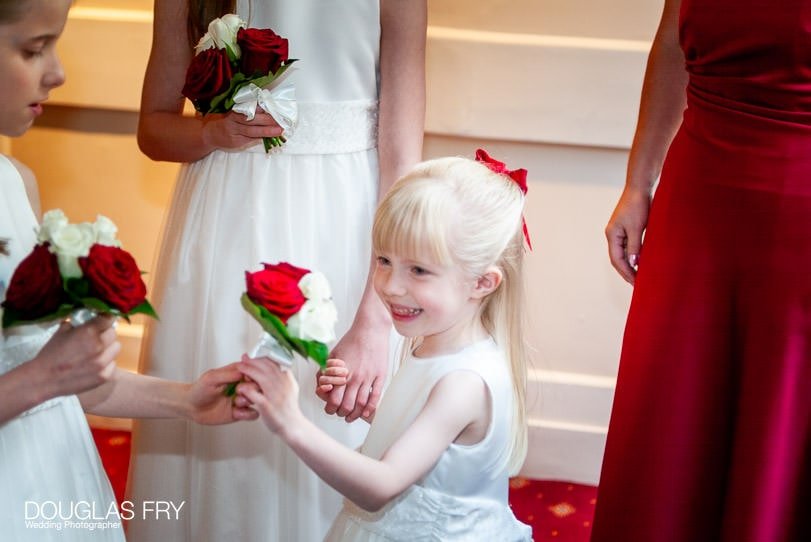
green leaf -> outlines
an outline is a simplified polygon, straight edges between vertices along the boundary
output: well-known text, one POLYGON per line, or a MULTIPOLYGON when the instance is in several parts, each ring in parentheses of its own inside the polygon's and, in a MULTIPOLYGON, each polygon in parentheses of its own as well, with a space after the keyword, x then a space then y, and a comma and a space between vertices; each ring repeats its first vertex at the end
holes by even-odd
POLYGON ((149 301, 145 299, 143 302, 135 307, 127 313, 130 316, 137 314, 143 314, 153 318, 159 321, 159 316, 149 301))
POLYGON ((209 109, 205 113, 223 113, 229 111, 233 105, 232 95, 236 92, 238 86, 242 85, 246 81, 246 76, 240 72, 237 72, 232 79, 228 89, 214 97, 210 102, 209 109), (226 105, 227 101, 231 101, 231 105, 226 105))
POLYGON ((112 313, 117 315, 117 316, 121 314, 121 311, 112 307, 102 300, 98 298, 92 297, 85 297, 81 299, 81 305, 89 309, 92 309, 99 313, 112 313))
POLYGON ((263 329, 268 333, 286 350, 291 353, 295 352, 304 358, 312 359, 322 368, 326 367, 329 350, 325 344, 318 341, 307 341, 291 336, 283 322, 276 316, 263 307, 256 304, 244 293, 241 298, 242 305, 250 315, 259 322, 263 329))
POLYGON ((239 55, 237 55, 236 51, 226 43, 225 46, 226 53, 231 63, 234 64, 239 60, 239 55))
POLYGON ((308 352, 308 356, 316 362, 322 369, 326 368, 326 364, 329 354, 328 346, 318 341, 307 341, 305 342, 308 352))
POLYGON ((68 278, 63 281, 63 289, 74 302, 78 302, 82 298, 89 296, 90 290, 89 281, 83 277, 71 277, 73 278, 68 278))
POLYGON ((15 310, 8 308, 3 309, 2 327, 5 328, 22 325, 27 325, 47 322, 55 320, 60 320, 70 314, 77 306, 70 304, 63 304, 55 311, 34 319, 26 319, 22 317, 22 314, 15 310))
POLYGON ((282 75, 290 66, 297 59, 294 59, 289 61, 285 64, 280 67, 276 72, 270 72, 265 75, 250 79, 249 81, 261 88, 264 88, 282 75))
POLYGON ((284 349, 291 353, 294 351, 290 336, 287 332, 286 327, 279 318, 271 313, 266 309, 256 304, 248 297, 247 293, 244 293, 241 298, 241 302, 246 311, 258 321, 265 332, 269 333, 284 349))

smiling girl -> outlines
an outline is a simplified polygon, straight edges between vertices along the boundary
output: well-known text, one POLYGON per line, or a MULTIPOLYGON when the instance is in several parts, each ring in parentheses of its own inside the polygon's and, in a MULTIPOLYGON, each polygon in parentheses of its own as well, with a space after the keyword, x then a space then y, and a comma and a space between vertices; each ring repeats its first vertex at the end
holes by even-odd
MULTIPOLYGON (((258 385, 242 384, 239 393, 256 407, 266 425, 289 445, 306 464, 347 499, 326 540, 531 540, 530 528, 517 521, 507 505, 508 475, 521 467, 526 451, 526 428, 524 408, 525 356, 521 326, 523 306, 521 293, 523 252, 522 218, 524 184, 479 162, 460 158, 445 158, 422 163, 396 183, 377 209, 372 235, 377 264, 374 274, 374 289, 389 311, 397 331, 408 339, 400 367, 383 397, 359 454, 339 444, 304 418, 297 404, 298 386, 292 375, 265 359, 244 359, 242 371, 258 385)), ((341 360, 331 360, 329 368, 320 379, 321 393, 352 379, 341 360)), ((494 169, 504 171, 503 165, 480 153, 494 169)))

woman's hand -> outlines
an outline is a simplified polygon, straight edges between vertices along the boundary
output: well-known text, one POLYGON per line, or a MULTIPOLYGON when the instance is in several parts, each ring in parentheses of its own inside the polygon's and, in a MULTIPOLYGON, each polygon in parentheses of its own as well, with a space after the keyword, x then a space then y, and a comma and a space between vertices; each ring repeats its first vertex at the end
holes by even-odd
POLYGON ((646 228, 651 199, 649 191, 631 187, 626 187, 622 194, 606 227, 605 234, 607 238, 610 261, 619 274, 629 283, 633 285, 635 280, 636 270, 640 260, 643 233, 646 228))
POLYGON ((318 396, 326 401, 325 411, 345 418, 348 423, 360 418, 371 419, 376 410, 387 375, 388 365, 388 327, 384 332, 377 329, 354 324, 338 343, 330 354, 334 358, 346 359, 348 372, 346 385, 335 387, 327 394, 318 396))

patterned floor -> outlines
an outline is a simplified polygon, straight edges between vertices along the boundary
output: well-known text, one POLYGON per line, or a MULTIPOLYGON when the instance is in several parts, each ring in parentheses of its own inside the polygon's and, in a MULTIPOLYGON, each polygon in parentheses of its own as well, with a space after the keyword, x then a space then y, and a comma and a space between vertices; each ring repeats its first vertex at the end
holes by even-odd
MULTIPOLYGON (((596 498, 596 488, 567 482, 530 480, 523 478, 513 478, 510 483, 510 503, 516 516, 522 521, 533 526, 534 542, 588 542, 596 498)), ((120 431, 93 429, 93 435, 100 452, 103 464, 112 483, 118 501, 123 500, 126 482, 130 448, 130 432, 120 431)))

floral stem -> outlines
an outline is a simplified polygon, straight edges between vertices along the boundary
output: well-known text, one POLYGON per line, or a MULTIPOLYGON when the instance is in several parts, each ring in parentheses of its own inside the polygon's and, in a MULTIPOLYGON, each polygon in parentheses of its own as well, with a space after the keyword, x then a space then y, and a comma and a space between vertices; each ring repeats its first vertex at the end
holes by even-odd
POLYGON ((278 147, 282 146, 287 140, 284 136, 276 136, 272 137, 263 137, 263 143, 266 153, 270 151, 271 148, 278 147))
POLYGON ((236 382, 229 383, 226 387, 223 392, 224 395, 228 397, 233 397, 236 393, 236 388, 240 381, 236 381, 236 382))

